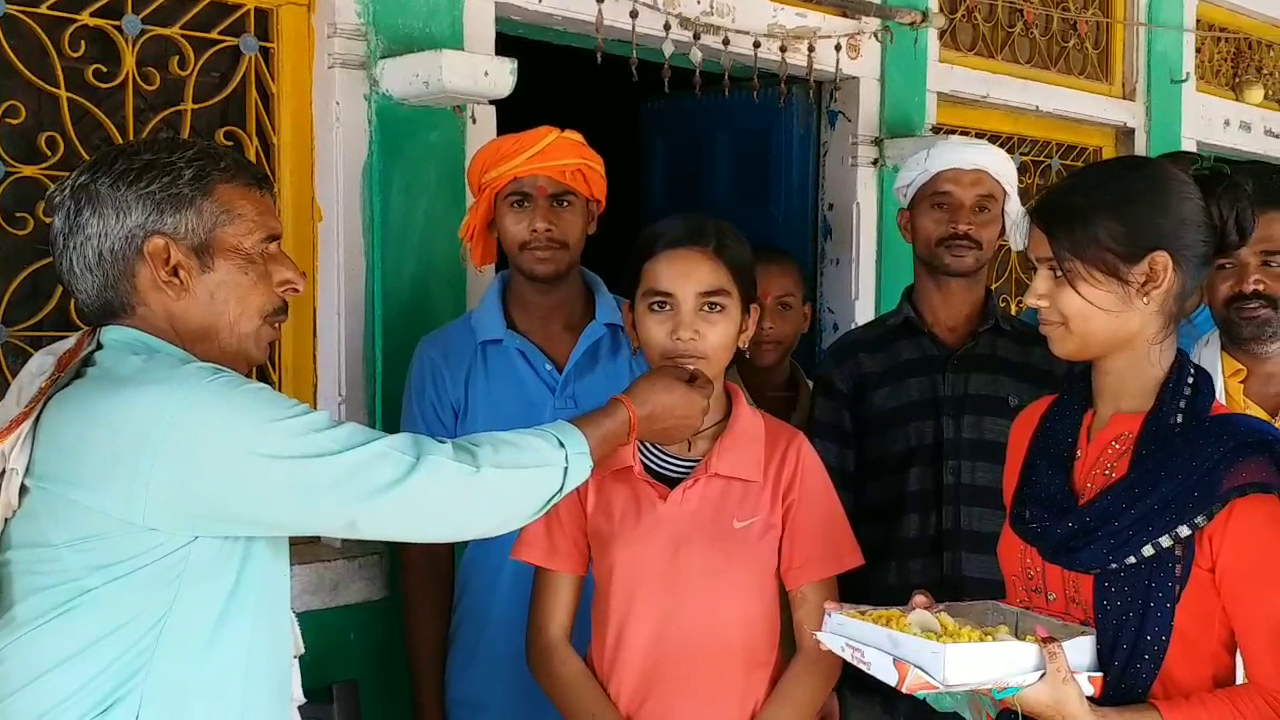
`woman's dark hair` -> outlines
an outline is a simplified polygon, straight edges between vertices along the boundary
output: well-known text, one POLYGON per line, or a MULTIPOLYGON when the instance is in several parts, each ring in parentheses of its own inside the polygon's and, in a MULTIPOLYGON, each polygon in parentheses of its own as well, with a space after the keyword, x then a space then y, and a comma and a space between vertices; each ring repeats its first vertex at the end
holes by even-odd
POLYGON ((1191 174, 1180 159, 1123 156, 1087 165, 1047 189, 1029 209, 1031 222, 1050 239, 1053 255, 1063 266, 1079 265, 1124 284, 1131 281, 1130 269, 1155 251, 1164 251, 1171 257, 1179 283, 1170 312, 1175 323, 1198 290, 1219 249, 1252 234, 1253 215, 1247 184, 1227 173, 1191 174))
POLYGON ((683 214, 669 217, 652 224, 641 231, 636 244, 636 254, 632 266, 634 275, 630 293, 633 300, 638 292, 641 274, 645 265, 656 256, 668 251, 680 249, 695 249, 707 251, 723 264, 734 281, 745 311, 756 299, 756 284, 753 254, 749 243, 735 227, 727 222, 699 214, 683 214))

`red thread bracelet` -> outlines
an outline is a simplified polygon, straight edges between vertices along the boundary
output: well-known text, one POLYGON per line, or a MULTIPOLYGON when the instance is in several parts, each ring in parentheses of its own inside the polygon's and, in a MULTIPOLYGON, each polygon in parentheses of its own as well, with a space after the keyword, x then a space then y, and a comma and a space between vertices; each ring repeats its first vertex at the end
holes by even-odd
POLYGON ((628 433, 626 443, 628 446, 636 441, 638 432, 638 419, 635 407, 631 400, 623 394, 617 394, 612 399, 621 403, 628 413, 628 433))

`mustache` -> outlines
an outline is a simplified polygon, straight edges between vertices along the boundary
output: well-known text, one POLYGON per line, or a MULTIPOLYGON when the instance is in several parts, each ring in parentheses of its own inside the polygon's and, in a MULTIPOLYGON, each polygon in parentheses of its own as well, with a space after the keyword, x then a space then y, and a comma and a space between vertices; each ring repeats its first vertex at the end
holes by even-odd
POLYGON ((282 302, 279 306, 265 316, 267 323, 282 323, 288 320, 289 314, 289 306, 287 302, 282 302))
POLYGON ((569 245, 564 241, 554 238, 541 238, 534 240, 528 240, 522 243, 518 247, 518 251, 523 252, 533 250, 549 249, 562 250, 568 249, 569 245))
POLYGON ((962 243, 970 245, 976 248, 981 248, 983 244, 969 233, 957 232, 942 237, 934 244, 937 249, 953 243, 962 243))
POLYGON ((1242 293, 1235 293, 1227 299, 1226 306, 1230 309, 1248 303, 1255 302, 1259 302, 1264 304, 1269 309, 1276 312, 1280 312, 1280 301, 1273 297, 1260 292, 1242 293))

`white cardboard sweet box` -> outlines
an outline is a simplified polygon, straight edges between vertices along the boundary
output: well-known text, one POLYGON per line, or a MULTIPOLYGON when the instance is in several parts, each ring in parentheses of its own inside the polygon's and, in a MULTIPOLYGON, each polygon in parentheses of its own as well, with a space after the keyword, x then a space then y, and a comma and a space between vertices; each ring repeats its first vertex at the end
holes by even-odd
MULTIPOLYGON (((904 693, 915 695, 933 692, 951 692, 1022 687, 1034 683, 1044 672, 1043 652, 1038 644, 1019 640, 948 644, 889 629, 836 612, 827 612, 821 631, 814 633, 820 642, 850 663, 904 693)), ((1087 696, 1096 696, 1102 691, 1095 636, 1092 630, 993 601, 946 603, 937 607, 957 619, 970 621, 986 628, 1004 624, 1017 639, 1034 634, 1039 626, 1062 642, 1069 663, 1087 696)), ((853 610, 895 609, 852 606, 853 610)))

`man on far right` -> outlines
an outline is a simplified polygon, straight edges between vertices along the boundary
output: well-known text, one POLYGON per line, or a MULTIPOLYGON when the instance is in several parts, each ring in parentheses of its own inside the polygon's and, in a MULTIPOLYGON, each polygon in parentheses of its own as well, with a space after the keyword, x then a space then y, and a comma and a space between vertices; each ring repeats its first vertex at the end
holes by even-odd
MULTIPOLYGON (((1199 340, 1192 353, 1192 359, 1206 369, 1213 379, 1218 400, 1234 412, 1252 415, 1280 426, 1280 168, 1272 167, 1248 174, 1255 219, 1254 231, 1245 241, 1233 247, 1218 247, 1214 266, 1204 284, 1203 296, 1217 327, 1199 340)), ((1237 653, 1237 684, 1247 681, 1242 657, 1237 653)))
POLYGON ((1249 414, 1280 425, 1280 172, 1274 170, 1251 177, 1256 222, 1253 234, 1237 246, 1220 248, 1215 264, 1205 283, 1204 297, 1218 328, 1198 343, 1192 355, 1213 377, 1219 400, 1234 412, 1249 414))

